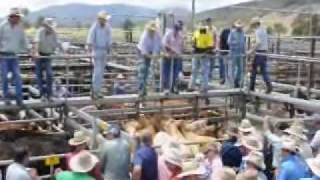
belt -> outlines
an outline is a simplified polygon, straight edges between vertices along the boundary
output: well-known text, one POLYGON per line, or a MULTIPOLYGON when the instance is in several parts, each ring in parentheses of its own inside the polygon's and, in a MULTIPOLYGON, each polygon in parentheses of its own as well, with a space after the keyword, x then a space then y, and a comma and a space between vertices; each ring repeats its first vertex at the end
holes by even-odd
POLYGON ((256 52, 259 52, 264 53, 268 51, 266 50, 256 50, 256 52))

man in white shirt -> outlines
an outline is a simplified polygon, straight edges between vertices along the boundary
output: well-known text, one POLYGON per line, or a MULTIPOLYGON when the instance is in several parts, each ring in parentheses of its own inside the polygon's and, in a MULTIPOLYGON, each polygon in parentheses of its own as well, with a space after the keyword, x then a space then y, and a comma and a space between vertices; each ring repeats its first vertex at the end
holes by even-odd
POLYGON ((10 12, 7 19, 0 24, 0 47, 1 71, 3 94, 6 104, 10 104, 9 85, 9 78, 7 74, 12 73, 15 86, 16 93, 16 97, 17 105, 21 106, 23 105, 22 86, 22 81, 20 75, 19 59, 17 54, 21 53, 25 53, 27 50, 27 42, 26 37, 23 26, 21 22, 22 14, 18 8, 13 8, 10 12))
MULTIPOLYGON (((62 49, 60 45, 59 44, 57 34, 54 28, 55 28, 56 24, 52 18, 46 18, 43 23, 41 27, 38 29, 35 39, 33 49, 33 55, 36 56, 40 55, 41 56, 50 56, 55 53, 56 50, 59 46, 61 50, 62 49)), ((46 98, 49 100, 51 99, 52 93, 53 76, 51 63, 51 59, 49 58, 37 58, 39 59, 35 59, 35 66, 37 79, 37 83, 40 93, 40 97, 42 98, 46 98), (46 77, 44 80, 43 73, 44 71, 46 75, 46 77)))
POLYGON ((101 93, 101 89, 103 85, 104 72, 106 64, 107 57, 106 56, 111 53, 110 52, 112 43, 112 32, 111 26, 108 22, 111 17, 107 12, 103 11, 102 11, 98 13, 97 22, 94 23, 90 28, 87 40, 88 50, 91 55, 92 52, 94 59, 94 66, 92 82, 92 95, 93 99, 96 99, 104 97, 101 93))

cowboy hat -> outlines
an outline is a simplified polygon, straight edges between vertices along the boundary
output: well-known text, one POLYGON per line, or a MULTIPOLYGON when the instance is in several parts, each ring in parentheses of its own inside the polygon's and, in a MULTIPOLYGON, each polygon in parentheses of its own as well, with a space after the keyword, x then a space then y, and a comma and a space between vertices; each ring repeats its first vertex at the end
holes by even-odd
POLYGON ((182 155, 180 150, 175 148, 168 148, 164 150, 163 155, 165 161, 169 163, 182 168, 182 155))
POLYGON ((294 125, 290 126, 290 128, 284 130, 283 132, 285 132, 289 134, 290 135, 297 137, 302 140, 306 141, 307 140, 307 136, 304 133, 304 128, 301 126, 294 125))
POLYGON ((152 31, 156 31, 158 28, 157 23, 154 21, 150 21, 148 24, 147 22, 146 29, 152 31))
POLYGON ((76 131, 74 132, 74 136, 73 138, 69 140, 69 145, 73 146, 77 146, 88 142, 89 141, 89 137, 85 135, 86 134, 82 131, 76 131))
POLYGON ((313 173, 314 174, 319 177, 320 175, 320 154, 318 154, 315 158, 311 158, 306 160, 307 163, 313 173))
POLYGON ((178 178, 189 177, 187 176, 198 175, 202 175, 206 173, 206 172, 205 168, 200 166, 200 164, 195 161, 190 161, 186 162, 183 162, 182 165, 182 173, 177 176, 178 178))
POLYGON ((238 177, 237 175, 236 180, 258 180, 258 171, 252 170, 247 170, 243 172, 238 174, 238 177))
POLYGON ((264 158, 262 153, 261 152, 253 151, 254 152, 250 152, 248 156, 244 157, 244 161, 249 162, 253 164, 263 170, 266 168, 264 161, 264 158))
POLYGON ((257 139, 256 135, 253 134, 253 135, 248 136, 243 138, 241 144, 248 149, 252 151, 261 151, 263 149, 263 145, 262 142, 257 139))
POLYGON ((252 133, 254 130, 254 128, 251 123, 248 119, 243 119, 240 124, 239 128, 238 128, 240 132, 248 133, 252 133))
POLYGON ((281 149, 287 150, 291 152, 297 152, 297 146, 296 142, 288 137, 286 137, 282 139, 282 145, 281 149))
POLYGON ((217 172, 214 179, 217 180, 235 180, 236 176, 236 172, 231 168, 227 167, 223 167, 225 168, 222 168, 218 170, 217 171, 217 172))
POLYGON ((102 19, 107 21, 107 20, 111 19, 111 15, 109 14, 105 11, 101 11, 97 14, 97 18, 100 19, 102 19))
POLYGON ((255 17, 251 19, 250 24, 257 24, 262 22, 260 17, 255 17))
POLYGON ((24 16, 19 8, 14 8, 10 9, 10 11, 8 15, 10 18, 10 16, 14 16, 23 17, 24 16))
POLYGON ((244 27, 243 26, 243 25, 241 21, 242 20, 238 20, 236 21, 235 21, 233 25, 238 28, 244 27))
POLYGON ((69 162, 70 168, 71 170, 75 172, 85 173, 91 171, 95 166, 98 162, 99 161, 97 157, 92 154, 88 151, 86 151, 84 150, 75 155, 70 159, 70 164, 69 162))
POLYGON ((43 25, 47 26, 51 28, 55 28, 57 25, 57 24, 54 20, 53 18, 45 18, 43 21, 43 25))

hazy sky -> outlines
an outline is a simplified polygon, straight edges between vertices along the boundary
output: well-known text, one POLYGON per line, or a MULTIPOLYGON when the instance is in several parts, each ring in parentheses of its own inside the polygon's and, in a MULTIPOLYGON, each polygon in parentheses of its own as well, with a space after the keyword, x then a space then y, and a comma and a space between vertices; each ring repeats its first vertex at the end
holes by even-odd
MULTIPOLYGON (((0 16, 6 15, 11 7, 28 7, 31 11, 36 10, 52 5, 58 5, 72 3, 100 4, 123 3, 127 4, 138 5, 154 8, 163 8, 173 6, 179 6, 184 7, 191 8, 191 0, 0 0, 0 16)), ((248 1, 250 0, 196 0, 197 4, 197 10, 204 10, 236 3, 248 1)))

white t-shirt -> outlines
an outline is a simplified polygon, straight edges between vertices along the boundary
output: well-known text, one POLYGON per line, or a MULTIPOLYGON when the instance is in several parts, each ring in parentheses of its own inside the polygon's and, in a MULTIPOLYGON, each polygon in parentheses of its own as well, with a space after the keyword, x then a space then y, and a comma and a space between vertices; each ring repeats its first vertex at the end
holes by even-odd
POLYGON ((12 163, 7 169, 6 178, 8 180, 32 180, 32 178, 29 174, 26 168, 20 164, 16 163, 12 163))

